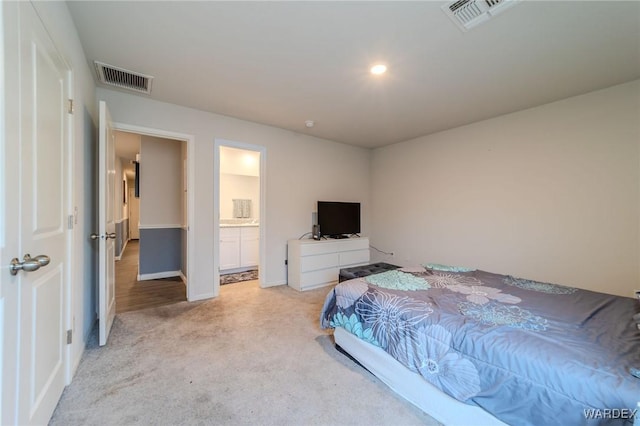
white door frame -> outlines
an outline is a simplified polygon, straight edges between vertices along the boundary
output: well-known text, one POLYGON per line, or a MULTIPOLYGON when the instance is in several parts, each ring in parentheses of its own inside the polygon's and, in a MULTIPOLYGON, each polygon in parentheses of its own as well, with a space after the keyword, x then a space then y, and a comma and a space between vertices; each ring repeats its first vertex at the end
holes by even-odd
POLYGON ((226 147, 259 152, 260 154, 259 176, 260 182, 260 198, 259 202, 260 206, 259 229, 259 284, 261 288, 265 288, 266 278, 266 211, 266 161, 267 151, 265 146, 256 145, 247 143, 215 138, 214 143, 214 209, 213 216, 214 226, 213 230, 214 246, 214 253, 213 257, 214 267, 214 297, 219 296, 220 284, 220 275, 219 271, 220 259, 219 240, 220 242, 220 205, 220 147, 226 147))
POLYGON ((139 126, 120 122, 113 122, 114 130, 128 132, 148 136, 177 140, 187 144, 187 246, 186 285, 188 301, 193 301, 196 295, 192 294, 196 287, 193 280, 193 264, 195 252, 195 242, 193 236, 196 232, 193 232, 195 199, 194 195, 195 179, 194 167, 195 137, 192 135, 159 129, 139 126))

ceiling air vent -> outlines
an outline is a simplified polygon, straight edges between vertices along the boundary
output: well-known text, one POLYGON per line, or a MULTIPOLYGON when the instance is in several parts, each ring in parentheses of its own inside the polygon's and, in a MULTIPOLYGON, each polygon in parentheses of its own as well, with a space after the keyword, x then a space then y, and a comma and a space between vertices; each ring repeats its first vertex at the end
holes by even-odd
POLYGON ((443 11, 456 23, 461 30, 465 32, 475 26, 490 19, 497 14, 502 12, 521 0, 459 0, 454 2, 446 4, 442 6, 443 11))
POLYGON ((102 83, 124 89, 134 91, 138 93, 150 94, 153 77, 139 73, 130 71, 96 61, 94 61, 95 66, 99 81, 102 83))

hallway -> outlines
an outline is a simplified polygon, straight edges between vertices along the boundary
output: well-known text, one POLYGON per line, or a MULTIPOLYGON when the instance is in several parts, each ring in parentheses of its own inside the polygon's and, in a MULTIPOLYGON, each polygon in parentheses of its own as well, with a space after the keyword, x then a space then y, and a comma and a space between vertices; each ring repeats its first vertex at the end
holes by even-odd
POLYGON ((116 313, 120 313, 186 301, 186 286, 180 277, 175 277, 153 280, 137 281, 139 246, 139 240, 130 240, 127 244, 121 260, 116 262, 115 266, 116 274, 116 313))

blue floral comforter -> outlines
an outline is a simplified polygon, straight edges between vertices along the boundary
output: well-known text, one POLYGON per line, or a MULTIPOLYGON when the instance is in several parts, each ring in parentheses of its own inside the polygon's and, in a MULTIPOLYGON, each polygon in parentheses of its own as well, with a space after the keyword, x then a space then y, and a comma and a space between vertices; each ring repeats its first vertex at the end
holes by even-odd
POLYGON ((557 425, 610 423, 631 424, 633 413, 640 398, 640 380, 630 373, 640 367, 640 331, 631 317, 640 310, 639 302, 632 299, 480 271, 459 272, 439 271, 420 267, 390 271, 340 283, 327 295, 321 315, 322 328, 342 327, 362 339, 383 349, 409 369, 419 374, 442 391, 463 402, 481 407, 506 423, 517 425, 557 425))

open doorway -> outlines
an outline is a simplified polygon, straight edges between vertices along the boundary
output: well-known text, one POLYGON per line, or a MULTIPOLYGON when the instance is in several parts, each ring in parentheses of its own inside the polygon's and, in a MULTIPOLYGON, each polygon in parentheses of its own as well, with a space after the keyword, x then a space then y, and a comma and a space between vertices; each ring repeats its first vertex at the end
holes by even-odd
POLYGON ((146 134, 117 130, 115 134, 116 148, 116 181, 121 181, 121 185, 116 185, 115 197, 116 219, 116 273, 115 282, 116 312, 118 313, 174 303, 187 300, 187 274, 188 212, 186 172, 187 162, 187 145, 185 141, 146 134))
POLYGON ((214 180, 214 200, 216 207, 214 217, 214 228, 218 243, 215 257, 216 263, 214 283, 214 294, 218 295, 220 286, 257 279, 260 286, 264 284, 265 268, 264 256, 265 220, 265 177, 266 151, 264 147, 216 139, 215 144, 214 180))

